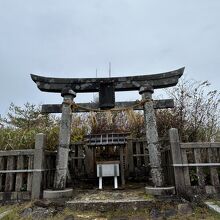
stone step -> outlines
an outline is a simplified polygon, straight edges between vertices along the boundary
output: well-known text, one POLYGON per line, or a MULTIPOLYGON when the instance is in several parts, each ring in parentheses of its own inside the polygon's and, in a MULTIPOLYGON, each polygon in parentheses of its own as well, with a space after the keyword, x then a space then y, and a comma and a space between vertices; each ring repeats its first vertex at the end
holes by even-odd
MULTIPOLYGON (((123 199, 119 200, 92 200, 88 201, 82 200, 71 200, 66 202, 66 206, 72 210, 77 211, 86 211, 90 210, 91 211, 93 210, 102 212, 109 211, 114 211, 119 210, 130 211, 140 209, 144 209, 146 208, 151 209, 155 207, 163 206, 164 205, 164 201, 157 200, 153 199, 145 200, 147 199, 139 200, 134 200, 130 199, 128 200, 123 199)), ((175 202, 171 201, 169 201, 165 204, 171 203, 170 204, 174 205, 175 202)))

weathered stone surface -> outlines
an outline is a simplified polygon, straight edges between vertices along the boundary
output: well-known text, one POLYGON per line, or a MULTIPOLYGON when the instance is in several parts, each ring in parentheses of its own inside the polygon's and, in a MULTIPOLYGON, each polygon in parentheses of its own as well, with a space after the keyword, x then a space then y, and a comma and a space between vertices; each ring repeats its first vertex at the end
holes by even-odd
POLYGON ((32 217, 32 219, 42 219, 46 218, 50 216, 50 211, 48 209, 40 207, 36 207, 38 208, 34 208, 31 215, 32 217))
POLYGON ((59 141, 58 154, 57 152, 56 169, 54 187, 56 189, 64 189, 66 186, 66 180, 68 164, 69 148, 71 132, 72 111, 70 103, 71 104, 72 103, 74 96, 72 93, 68 94, 67 95, 65 91, 64 96, 64 101, 62 107, 62 115, 60 124, 59 141))
POLYGON ((160 210, 159 210, 155 208, 153 208, 150 212, 150 216, 152 220, 163 220, 164 219, 163 215, 160 210))
POLYGON ((183 215, 189 215, 193 213, 193 210, 191 206, 189 205, 191 204, 185 203, 181 204, 178 204, 178 214, 183 215))
POLYGON ((43 204, 39 202, 33 205, 35 206, 27 208, 26 208, 22 211, 20 215, 21 217, 27 219, 25 218, 37 220, 38 219, 44 219, 50 217, 52 217, 58 213, 57 209, 53 206, 49 207, 48 205, 48 207, 44 207, 36 206, 36 204, 41 205, 43 204))
POLYGON ((56 78, 44 77, 36 75, 31 74, 31 77, 41 91, 54 92, 60 93, 64 87, 70 87, 74 91, 78 93, 82 92, 99 92, 100 84, 105 83, 109 84, 113 82, 115 91, 124 91, 139 90, 141 86, 147 83, 151 85, 155 89, 160 88, 164 88, 176 85, 178 82, 178 80, 182 75, 184 71, 184 67, 176 70, 164 73, 159 74, 147 75, 136 76, 124 77, 98 78, 56 78))
POLYGON ((51 199, 66 198, 72 197, 73 189, 68 188, 70 189, 54 190, 44 190, 43 193, 43 198, 46 199, 51 199))
POLYGON ((47 208, 52 205, 51 201, 47 200, 37 200, 35 201, 34 201, 33 205, 36 206, 40 207, 47 208))
POLYGON ((32 208, 27 208, 23 210, 21 214, 21 217, 25 218, 29 217, 32 213, 33 209, 32 211, 32 208))
MULTIPOLYGON (((164 185, 164 178, 161 166, 161 157, 159 141, 156 123, 156 119, 153 105, 153 101, 149 101, 144 103, 144 109, 145 124, 146 130, 146 137, 148 146, 151 171, 152 178, 154 185, 159 187, 164 185)), ((147 99, 150 100, 152 99, 152 87, 148 85, 147 88, 142 88, 141 92, 139 93, 142 95, 142 99, 145 100, 147 99)))
MULTIPOLYGON (((168 108, 172 108, 174 107, 174 103, 173 99, 165 99, 161 100, 154 100, 153 103, 154 109, 161 109, 168 108)), ((62 113, 62 105, 60 104, 43 104, 42 107, 41 112, 44 113, 62 113)), ((115 105, 116 108, 125 108, 129 107, 134 106, 133 110, 143 110, 143 106, 142 105, 138 105, 137 107, 137 102, 135 101, 128 101, 126 102, 116 102, 115 105)), ((97 103, 76 103, 76 105, 78 105, 83 108, 75 108, 74 107, 73 112, 86 112, 89 110, 83 109, 84 108, 93 109, 97 109, 99 108, 99 104, 97 103)))
POLYGON ((205 186, 206 193, 210 195, 216 194, 217 193, 215 187, 210 185, 206 185, 208 186, 205 186))
POLYGON ((34 169, 35 171, 33 173, 32 190, 31 195, 32 199, 38 199, 41 197, 42 189, 42 178, 43 180, 42 174, 42 170, 44 167, 44 159, 45 161, 44 155, 44 151, 46 143, 46 137, 44 134, 40 133, 36 135, 35 143, 34 158, 34 169))
POLYGON ((162 195, 171 195, 175 193, 175 188, 174 186, 172 187, 145 187, 145 190, 146 194, 159 196, 162 195))
POLYGON ((0 214, 0 220, 2 219, 6 219, 7 217, 13 210, 12 209, 10 210, 5 211, 1 213, 0 214))
POLYGON ((173 217, 177 215, 177 210, 173 209, 168 209, 164 211, 164 217, 167 218, 173 217))

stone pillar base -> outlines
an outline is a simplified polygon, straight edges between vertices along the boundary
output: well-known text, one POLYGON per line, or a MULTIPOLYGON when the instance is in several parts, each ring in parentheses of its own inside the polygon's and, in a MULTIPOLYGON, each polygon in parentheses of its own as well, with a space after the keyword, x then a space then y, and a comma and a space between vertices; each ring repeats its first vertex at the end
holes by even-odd
POLYGON ((53 199, 64 198, 68 198, 72 197, 73 189, 71 188, 67 188, 69 189, 57 190, 44 190, 43 193, 43 198, 46 199, 53 199))
POLYGON ((163 195, 171 195, 175 194, 175 188, 174 186, 168 187, 150 187, 146 186, 145 189, 146 194, 158 196, 163 195))

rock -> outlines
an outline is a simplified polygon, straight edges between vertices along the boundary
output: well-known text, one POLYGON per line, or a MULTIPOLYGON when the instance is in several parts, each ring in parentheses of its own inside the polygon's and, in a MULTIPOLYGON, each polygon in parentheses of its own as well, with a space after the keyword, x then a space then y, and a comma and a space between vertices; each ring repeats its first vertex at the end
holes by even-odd
POLYGON ((38 200, 33 203, 35 206, 46 208, 50 206, 51 204, 51 202, 47 200, 38 200))
POLYGON ((64 207, 62 207, 58 206, 57 208, 56 206, 56 210, 59 212, 62 212, 64 209, 64 207))
POLYGON ((64 220, 74 220, 74 216, 73 215, 69 215, 65 217, 64 220))
POLYGON ((33 210, 31 209, 33 208, 26 208, 20 213, 22 214, 20 214, 22 218, 26 218, 30 216, 31 215, 33 210))
POLYGON ((50 214, 48 209, 40 207, 36 207, 38 208, 34 208, 32 214, 32 219, 43 219, 49 217, 50 214))
POLYGON ((56 208, 60 207, 65 208, 65 200, 61 199, 63 200, 57 200, 52 202, 51 205, 52 206, 56 207, 56 208))
POLYGON ((174 216, 177 215, 177 211, 174 209, 169 209, 164 211, 164 216, 165 218, 169 218, 174 216))
POLYGON ((153 208, 150 213, 150 216, 152 220, 163 220, 164 218, 163 219, 163 214, 157 209, 153 208))
POLYGON ((48 211, 49 215, 52 216, 56 215, 58 212, 58 210, 53 207, 54 208, 49 208, 48 211))
POLYGON ((12 209, 5 211, 1 213, 0 214, 0 219, 6 219, 9 214, 14 210, 12 209))
POLYGON ((178 213, 181 215, 189 215, 193 213, 193 210, 191 206, 187 203, 182 203, 184 204, 178 204, 178 213))

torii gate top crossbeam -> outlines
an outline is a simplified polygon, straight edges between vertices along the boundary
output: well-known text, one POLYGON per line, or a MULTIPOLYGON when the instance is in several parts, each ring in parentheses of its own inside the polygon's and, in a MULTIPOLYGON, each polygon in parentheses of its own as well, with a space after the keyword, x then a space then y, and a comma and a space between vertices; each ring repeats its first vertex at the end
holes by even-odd
POLYGON ((147 84, 151 85, 155 89, 164 88, 174 86, 178 83, 178 80, 182 75, 184 71, 184 67, 173 71, 158 74, 134 76, 124 77, 99 78, 61 78, 45 77, 32 74, 31 75, 32 80, 36 83, 38 87, 41 91, 59 93, 61 92, 63 88, 70 88, 77 93, 96 92, 100 92, 100 85, 111 84, 114 86, 114 91, 126 91, 139 90, 141 86, 143 86, 147 84))

